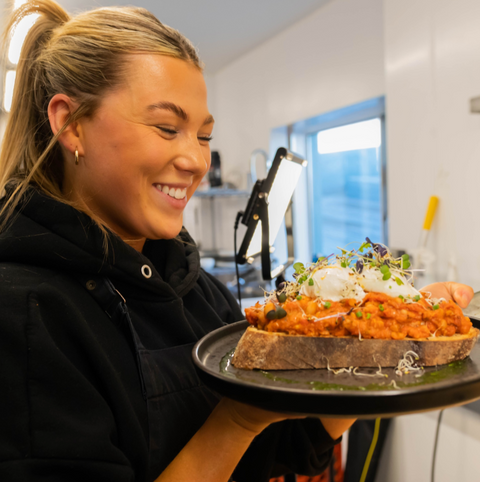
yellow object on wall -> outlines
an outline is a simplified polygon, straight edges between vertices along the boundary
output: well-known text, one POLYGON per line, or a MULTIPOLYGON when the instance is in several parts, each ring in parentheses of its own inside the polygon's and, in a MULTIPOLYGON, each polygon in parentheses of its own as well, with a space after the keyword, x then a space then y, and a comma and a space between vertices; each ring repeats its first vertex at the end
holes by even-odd
POLYGON ((430 230, 435 214, 438 205, 439 199, 437 196, 431 196, 429 202, 429 203, 426 214, 423 227, 424 230, 430 230))

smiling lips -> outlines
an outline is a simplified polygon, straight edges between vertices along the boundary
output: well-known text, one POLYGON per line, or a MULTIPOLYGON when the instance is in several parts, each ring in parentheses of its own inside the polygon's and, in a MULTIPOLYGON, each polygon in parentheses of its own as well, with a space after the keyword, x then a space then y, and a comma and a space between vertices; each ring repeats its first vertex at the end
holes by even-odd
POLYGON ((155 184, 155 188, 160 191, 167 195, 175 199, 180 200, 184 199, 186 197, 187 189, 185 188, 176 188, 170 187, 166 185, 155 184))

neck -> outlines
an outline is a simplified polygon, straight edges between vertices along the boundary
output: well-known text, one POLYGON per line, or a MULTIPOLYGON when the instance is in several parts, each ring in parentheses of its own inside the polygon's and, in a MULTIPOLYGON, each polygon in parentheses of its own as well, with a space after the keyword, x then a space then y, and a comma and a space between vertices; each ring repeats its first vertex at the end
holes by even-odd
POLYGON ((143 249, 144 245, 146 241, 146 238, 134 239, 124 239, 122 236, 123 241, 130 246, 136 250, 141 253, 143 249))
POLYGON ((146 239, 145 237, 134 239, 130 239, 127 235, 123 234, 117 229, 113 228, 110 224, 104 221, 101 217, 94 213, 84 200, 82 196, 80 196, 72 189, 68 190, 64 190, 64 194, 67 199, 76 203, 79 207, 83 208, 83 211, 93 218, 98 222, 108 227, 112 231, 119 235, 122 240, 127 244, 136 250, 141 253, 143 249, 146 239))

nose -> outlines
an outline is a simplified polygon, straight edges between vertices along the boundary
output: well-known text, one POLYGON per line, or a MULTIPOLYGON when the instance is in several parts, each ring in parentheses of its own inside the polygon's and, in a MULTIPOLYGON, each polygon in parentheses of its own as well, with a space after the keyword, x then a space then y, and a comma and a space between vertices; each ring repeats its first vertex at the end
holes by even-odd
POLYGON ((210 155, 210 148, 207 146, 201 146, 199 143, 197 138, 193 139, 188 139, 181 145, 178 153, 175 158, 174 165, 178 170, 187 172, 196 175, 204 175, 208 170, 211 162, 210 155))

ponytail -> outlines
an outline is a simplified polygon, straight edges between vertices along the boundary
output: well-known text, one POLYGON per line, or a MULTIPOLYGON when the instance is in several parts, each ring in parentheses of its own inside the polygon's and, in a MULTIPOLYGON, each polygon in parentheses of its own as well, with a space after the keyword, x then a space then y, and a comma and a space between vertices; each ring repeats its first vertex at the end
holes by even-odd
POLYGON ((48 120, 44 103, 45 94, 39 73, 36 60, 48 41, 52 34, 53 30, 69 20, 67 13, 55 3, 48 1, 44 2, 27 2, 14 11, 10 18, 3 36, 3 51, 7 53, 10 34, 22 19, 32 14, 41 14, 30 30, 24 41, 16 73, 11 109, 4 135, 0 155, 0 190, 4 190, 8 184, 15 188, 0 214, 5 214, 2 228, 23 194, 42 161, 48 153, 47 146, 50 147, 51 157, 58 158, 60 153, 58 147, 52 152, 52 146, 48 146, 48 142, 52 137, 52 133, 49 129, 48 120))

